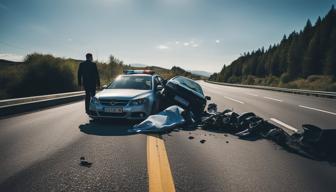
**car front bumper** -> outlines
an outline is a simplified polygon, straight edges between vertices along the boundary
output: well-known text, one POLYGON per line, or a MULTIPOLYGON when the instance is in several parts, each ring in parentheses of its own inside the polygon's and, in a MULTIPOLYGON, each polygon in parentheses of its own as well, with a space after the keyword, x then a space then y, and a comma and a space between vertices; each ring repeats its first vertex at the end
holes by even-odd
POLYGON ((140 120, 144 119, 150 115, 151 111, 151 104, 147 103, 141 105, 131 106, 128 105, 124 106, 120 106, 118 107, 122 108, 122 112, 115 113, 113 112, 105 112, 105 108, 108 108, 112 106, 105 106, 101 104, 96 104, 90 103, 89 114, 88 114, 91 118, 96 119, 123 119, 136 120, 140 120))

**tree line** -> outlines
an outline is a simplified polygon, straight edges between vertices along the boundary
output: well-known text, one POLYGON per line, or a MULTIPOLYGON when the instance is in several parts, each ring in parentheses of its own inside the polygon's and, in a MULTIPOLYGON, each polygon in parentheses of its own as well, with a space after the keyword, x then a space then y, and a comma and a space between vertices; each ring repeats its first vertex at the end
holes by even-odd
MULTIPOLYGON (((294 84, 301 81, 301 85, 308 83, 321 78, 333 85, 332 89, 336 88, 335 80, 336 74, 336 11, 333 5, 324 18, 318 18, 314 25, 308 20, 303 30, 298 32, 294 31, 288 36, 284 35, 280 43, 271 46, 267 49, 262 48, 255 51, 245 53, 228 66, 224 65, 221 71, 210 76, 210 80, 233 83, 260 84, 277 86, 294 84)), ((300 86, 295 88, 301 88, 300 86)))
MULTIPOLYGON (((77 85, 77 72, 79 64, 82 60, 69 59, 61 58, 50 55, 35 53, 26 56, 23 62, 11 62, 2 60, 0 67, 0 82, 1 86, 0 95, 0 99, 23 97, 41 95, 58 93, 74 91, 78 91, 80 89, 77 85)), ((96 62, 98 70, 100 74, 101 82, 105 84, 109 82, 117 76, 117 75, 122 73, 125 66, 122 61, 112 56, 111 56, 108 63, 96 62)))
MULTIPOLYGON (((51 55, 47 54, 34 53, 26 56, 23 62, 13 62, 4 60, 0 60, 0 83, 1 87, 0 92, 0 99, 5 99, 41 95, 76 91, 80 90, 77 84, 77 72, 79 64, 81 60, 70 59, 55 57, 51 55)), ((110 83, 116 76, 123 73, 124 70, 131 69, 136 69, 126 64, 121 60, 111 55, 108 62, 101 62, 95 61, 97 65, 98 71, 100 76, 100 80, 102 85, 110 83)), ((145 67, 144 69, 151 69, 166 79, 179 75, 181 75, 196 79, 199 79, 200 77, 192 74, 181 68, 174 66, 171 70, 153 66, 149 67, 145 67)))

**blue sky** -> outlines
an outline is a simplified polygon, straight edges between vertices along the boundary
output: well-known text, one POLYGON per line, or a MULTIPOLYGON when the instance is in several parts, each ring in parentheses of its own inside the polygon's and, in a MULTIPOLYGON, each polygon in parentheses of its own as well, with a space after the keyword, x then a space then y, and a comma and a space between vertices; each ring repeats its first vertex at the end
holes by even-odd
POLYGON ((335 0, 283 0, 279 1, 263 0, 32 0, 28 1, 10 0, 0 0, 0 58, 4 58, 16 60, 20 59, 25 55, 33 52, 50 53, 56 56, 83 59, 86 52, 93 52, 95 59, 106 62, 111 54, 128 63, 140 63, 165 67, 178 66, 190 70, 203 70, 211 72, 219 71, 224 64, 229 64, 241 54, 258 48, 279 42, 284 34, 288 34, 294 30, 299 30, 303 28, 308 18, 314 23, 318 16, 324 16, 330 8, 332 4, 336 4, 335 0))

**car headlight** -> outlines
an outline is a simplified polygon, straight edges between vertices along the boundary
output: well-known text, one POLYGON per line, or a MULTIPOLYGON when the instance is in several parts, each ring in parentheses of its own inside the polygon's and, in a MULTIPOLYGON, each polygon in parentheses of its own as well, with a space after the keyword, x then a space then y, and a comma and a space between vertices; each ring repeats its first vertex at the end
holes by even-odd
POLYGON ((138 99, 132 100, 130 104, 133 105, 141 105, 147 102, 147 99, 145 98, 140 98, 142 99, 138 99))
POLYGON ((91 97, 91 103, 95 104, 99 104, 99 102, 98 98, 94 97, 91 97))

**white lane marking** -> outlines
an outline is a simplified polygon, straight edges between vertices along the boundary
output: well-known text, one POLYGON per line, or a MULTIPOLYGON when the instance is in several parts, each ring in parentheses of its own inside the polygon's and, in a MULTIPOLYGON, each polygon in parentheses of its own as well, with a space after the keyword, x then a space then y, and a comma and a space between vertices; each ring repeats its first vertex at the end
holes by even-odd
POLYGON ((283 102, 283 100, 281 100, 269 97, 263 97, 263 98, 276 101, 281 102, 283 102))
POLYGON ((332 112, 324 110, 311 107, 303 106, 304 105, 299 105, 299 107, 300 107, 313 110, 321 112, 326 113, 333 115, 336 115, 336 113, 334 112, 332 112))
POLYGON ((258 97, 258 95, 257 94, 245 93, 246 95, 255 96, 253 97, 258 97))
POLYGON ((270 120, 286 128, 295 132, 299 132, 297 131, 299 130, 281 121, 274 118, 270 118, 270 120))
POLYGON ((224 96, 224 98, 237 102, 241 104, 244 104, 244 102, 234 99, 230 97, 224 96))

